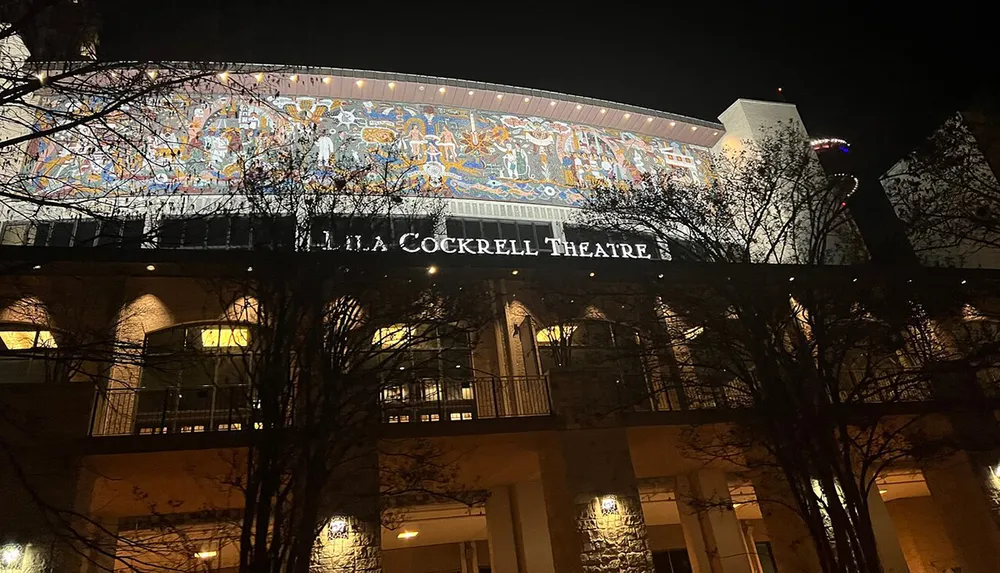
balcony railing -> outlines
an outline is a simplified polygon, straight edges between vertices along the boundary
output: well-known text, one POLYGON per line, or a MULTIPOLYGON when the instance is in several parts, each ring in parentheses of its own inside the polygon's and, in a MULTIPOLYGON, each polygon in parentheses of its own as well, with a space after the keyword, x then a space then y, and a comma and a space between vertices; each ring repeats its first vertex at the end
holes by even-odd
MULTIPOLYGON (((157 388, 127 388, 111 389, 97 395, 91 435, 98 436, 141 434, 140 435, 248 430, 253 421, 253 399, 248 385, 157 388)), ((483 419, 547 416, 551 414, 551 404, 547 377, 492 377, 457 380, 423 379, 384 388, 382 392, 382 421, 388 423, 453 422, 483 419)))

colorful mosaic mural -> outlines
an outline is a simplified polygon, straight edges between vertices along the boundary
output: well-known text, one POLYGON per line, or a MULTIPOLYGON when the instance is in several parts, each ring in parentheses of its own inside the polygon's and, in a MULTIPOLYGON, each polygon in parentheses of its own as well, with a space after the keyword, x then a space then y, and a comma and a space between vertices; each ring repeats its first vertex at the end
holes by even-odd
POLYGON ((157 121, 158 135, 147 134, 130 147, 93 145, 102 138, 100 129, 124 129, 125 122, 85 127, 88 132, 63 132, 50 141, 36 142, 30 152, 35 159, 24 168, 37 192, 56 193, 135 189, 154 194, 211 193, 230 187, 240 176, 241 159, 293 140, 311 139, 317 174, 341 159, 358 160, 373 152, 396 158, 417 183, 432 182, 452 197, 572 205, 581 201, 580 190, 601 181, 633 181, 654 170, 673 170, 685 177, 703 181, 707 176, 709 150, 636 134, 539 118, 416 104, 298 97, 274 97, 262 102, 228 96, 198 96, 176 93, 157 121))

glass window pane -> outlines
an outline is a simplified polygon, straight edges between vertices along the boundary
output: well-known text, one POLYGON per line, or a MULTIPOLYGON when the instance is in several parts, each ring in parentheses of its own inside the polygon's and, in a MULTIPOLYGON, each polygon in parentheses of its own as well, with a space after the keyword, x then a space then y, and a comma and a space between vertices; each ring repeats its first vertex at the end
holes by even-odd
POLYGON ((449 237, 460 238, 465 238, 465 226, 462 220, 456 219, 446 219, 446 233, 449 237))
POLYGON ((500 229, 500 233, 499 238, 510 239, 517 239, 517 225, 514 223, 510 223, 504 222, 499 224, 500 229))
POLYGON ((203 247, 205 243, 208 224, 207 221, 200 219, 189 219, 185 221, 182 245, 185 247, 203 247))
POLYGON ((480 221, 470 220, 463 220, 464 230, 464 237, 469 238, 480 238, 485 236, 480 221))
POLYGON ((144 219, 128 219, 124 224, 122 231, 122 246, 128 248, 136 248, 141 246, 144 230, 144 219))
POLYGON ((183 220, 167 218, 169 219, 162 219, 159 223, 159 227, 157 232, 158 236, 158 245, 162 248, 176 248, 180 246, 184 228, 183 220))
POLYGON ((248 247, 250 244, 250 220, 246 217, 233 217, 231 220, 229 246, 234 247, 248 247))
POLYGON ((74 240, 74 245, 81 247, 92 247, 97 234, 97 222, 92 220, 87 221, 80 221, 77 225, 74 240))
POLYGON ((207 220, 207 245, 216 247, 228 245, 229 218, 217 217, 207 220))
POLYGON ((41 223, 36 226, 35 236, 33 242, 33 246, 46 246, 49 241, 52 226, 47 223, 41 223))

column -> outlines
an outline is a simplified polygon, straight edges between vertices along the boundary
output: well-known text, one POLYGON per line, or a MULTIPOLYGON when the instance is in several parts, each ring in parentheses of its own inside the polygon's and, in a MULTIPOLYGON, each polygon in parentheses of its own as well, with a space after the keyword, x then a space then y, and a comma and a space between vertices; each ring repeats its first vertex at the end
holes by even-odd
POLYGON ((717 470, 703 470, 677 477, 676 498, 689 556, 696 573, 754 573, 749 553, 742 528, 731 505, 728 483, 725 473, 717 470))
POLYGON ((511 493, 509 487, 500 487, 492 489, 486 503, 486 509, 487 530, 491 569, 492 573, 518 573, 518 556, 511 503, 511 493))
POLYGON ((964 573, 988 573, 997 571, 997 565, 1000 561, 1000 534, 994 514, 994 504, 1000 497, 1000 481, 986 464, 978 463, 973 456, 965 452, 958 452, 924 468, 923 473, 934 504, 939 511, 964 573))
POLYGON ((340 465, 328 483, 333 487, 324 492, 319 514, 327 523, 321 531, 314 548, 314 560, 310 570, 325 573, 381 573, 381 515, 379 495, 380 490, 378 454, 373 442, 359 445, 355 452, 348 452, 342 459, 349 461, 340 465))
POLYGON ((873 487, 869 492, 868 501, 869 514, 876 543, 878 554, 884 573, 910 573, 896 528, 892 521, 887 507, 882 499, 877 487, 873 487))
POLYGON ((787 483, 779 473, 768 468, 751 470, 751 477, 756 497, 771 543, 772 554, 779 571, 788 571, 806 573, 819 573, 821 570, 813 539, 805 522, 794 509, 796 502, 787 483))
POLYGON ((518 567, 520 571, 535 573, 554 573, 555 568, 543 487, 540 479, 517 484, 511 488, 511 505, 517 550, 518 567))
POLYGON ((543 449, 540 456, 545 504, 556 573, 653 573, 653 565, 638 490, 630 455, 626 431, 621 428, 568 430, 558 432, 543 449))

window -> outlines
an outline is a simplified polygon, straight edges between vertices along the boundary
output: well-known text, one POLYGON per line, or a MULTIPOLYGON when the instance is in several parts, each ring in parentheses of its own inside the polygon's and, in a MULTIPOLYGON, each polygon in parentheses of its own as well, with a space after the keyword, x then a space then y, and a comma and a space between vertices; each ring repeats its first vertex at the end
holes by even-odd
POLYGON ((60 381, 65 378, 65 364, 55 359, 54 355, 58 348, 56 338, 51 330, 42 330, 30 325, 0 325, 0 383, 41 383, 49 381, 60 381))
POLYGON ((540 252, 549 253, 553 250, 550 244, 544 240, 552 237, 552 229, 549 223, 514 221, 449 218, 446 222, 447 237, 456 238, 482 238, 490 240, 500 239, 515 240, 521 244, 525 241, 529 241, 532 246, 540 252))
POLYGON ((372 217, 324 216, 315 218, 310 225, 310 244, 313 249, 335 249, 348 247, 353 250, 360 250, 372 247, 376 236, 381 238, 388 248, 392 248, 404 233, 417 233, 422 236, 434 236, 434 219, 429 217, 372 217), (357 247, 357 237, 361 237, 361 249, 357 247))
POLYGON ((13 245, 47 247, 85 247, 106 246, 136 248, 141 246, 144 234, 144 220, 136 218, 117 220, 99 220, 82 219, 48 221, 35 223, 27 222, 12 222, 5 225, 2 240, 3 245, 13 245))
POLYGON ((442 420, 459 421, 473 419, 475 410, 475 381, 473 372, 471 339, 468 334, 457 327, 416 325, 390 325, 375 330, 371 340, 376 350, 375 358, 380 368, 392 372, 386 377, 381 395, 385 419, 391 423, 405 420, 436 421, 442 420))
POLYGON ((582 242, 597 243, 611 243, 642 244, 647 245, 647 252, 652 255, 652 259, 660 259, 659 252, 655 238, 650 235, 636 232, 632 233, 597 229, 586 227, 568 225, 564 227, 566 241, 578 243, 582 242))
POLYGON ((692 573, 693 569, 688 556, 687 549, 678 549, 663 551, 657 551, 653 552, 653 559, 654 569, 656 573, 692 573))
POLYGON ((777 566, 772 551, 770 542, 756 542, 755 546, 762 569, 762 573, 777 573, 777 566))
POLYGON ((249 427, 246 418, 250 401, 248 382, 252 357, 250 353, 251 331, 248 325, 237 324, 177 326, 146 335, 143 366, 136 406, 136 429, 139 433, 194 432, 249 427))
POLYGON ((601 320, 581 320, 540 329, 535 335, 543 372, 560 366, 591 367, 603 373, 607 383, 616 385, 619 397, 633 405, 642 401, 648 394, 642 346, 637 332, 626 326, 601 320))
POLYGON ((168 218, 160 220, 157 232, 158 246, 162 248, 233 249, 245 249, 255 247, 266 247, 280 249, 288 249, 294 247, 295 235, 295 219, 291 216, 284 216, 265 221, 255 221, 248 217, 234 216, 224 217, 168 218))

